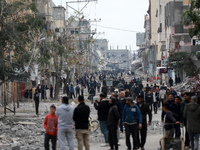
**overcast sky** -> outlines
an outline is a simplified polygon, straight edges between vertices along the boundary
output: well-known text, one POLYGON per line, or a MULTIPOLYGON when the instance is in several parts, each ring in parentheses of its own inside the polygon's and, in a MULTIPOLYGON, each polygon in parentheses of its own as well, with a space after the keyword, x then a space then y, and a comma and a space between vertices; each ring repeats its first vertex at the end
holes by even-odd
MULTIPOLYGON (((131 47, 132 50, 137 50, 138 48, 136 45, 136 32, 144 32, 144 17, 147 13, 149 3, 148 0, 138 0, 140 1, 132 0, 98 0, 98 2, 90 2, 83 10, 84 15, 86 19, 90 19, 92 20, 101 18, 101 21, 96 23, 92 22, 92 27, 93 31, 96 27, 97 29, 97 33, 102 33, 104 32, 106 34, 97 34, 96 36, 101 39, 106 38, 109 42, 109 48, 111 47, 110 46, 115 49, 119 46, 119 48, 123 49, 127 46, 129 48, 131 47), (118 30, 116 29, 121 29, 127 30, 129 31, 124 31, 118 30), (111 29, 111 28, 115 28, 115 29, 111 29)), ((78 0, 53 0, 53 2, 57 5, 61 5, 65 7, 66 9, 66 2, 76 1, 78 0)), ((70 3, 69 5, 74 8, 78 10, 81 10, 86 3, 76 3, 74 4, 70 3)), ((69 14, 73 14, 74 10, 70 8, 68 8, 69 12, 69 14)))

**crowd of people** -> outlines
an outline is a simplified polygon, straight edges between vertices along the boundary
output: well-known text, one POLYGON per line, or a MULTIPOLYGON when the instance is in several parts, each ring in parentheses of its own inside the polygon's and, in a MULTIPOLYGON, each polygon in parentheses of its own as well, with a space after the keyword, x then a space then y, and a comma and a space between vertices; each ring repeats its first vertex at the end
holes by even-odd
MULTIPOLYGON (((167 138, 180 138, 180 136, 184 136, 184 145, 186 149, 198 150, 199 145, 200 121, 200 91, 196 91, 193 87, 189 92, 182 89, 178 92, 172 87, 168 88, 164 85, 158 86, 156 84, 143 86, 141 79, 133 79, 127 84, 123 78, 113 79, 114 88, 110 96, 107 95, 108 91, 102 78, 102 90, 101 88, 100 100, 94 100, 93 98, 96 92, 100 92, 100 89, 96 88, 91 84, 88 88, 88 92, 91 97, 91 101, 96 109, 101 131, 104 137, 105 143, 101 144, 101 146, 110 146, 110 150, 119 150, 119 144, 120 134, 126 133, 125 134, 126 145, 128 150, 135 149, 133 150, 139 149, 144 150, 147 136, 147 127, 152 123, 152 113, 157 114, 159 108, 162 110, 161 119, 164 125, 164 136, 167 138), (180 129, 185 127, 185 135, 181 135, 180 129), (133 142, 130 141, 130 136, 132 136, 133 142)), ((67 139, 69 149, 74 150, 74 137, 72 129, 75 123, 75 129, 78 146, 78 150, 82 150, 84 146, 86 150, 90 150, 89 139, 89 134, 88 127, 90 111, 90 107, 85 104, 83 94, 76 95, 78 98, 79 105, 75 109, 69 105, 69 98, 74 95, 72 90, 70 92, 69 97, 62 97, 62 103, 55 112, 55 106, 51 106, 51 111, 50 115, 47 115, 45 119, 44 126, 46 130, 45 141, 45 149, 49 150, 49 138, 52 142, 52 145, 56 145, 57 136, 61 150, 65 150, 65 139, 67 139)), ((53 148, 57 146, 52 146, 53 148)))

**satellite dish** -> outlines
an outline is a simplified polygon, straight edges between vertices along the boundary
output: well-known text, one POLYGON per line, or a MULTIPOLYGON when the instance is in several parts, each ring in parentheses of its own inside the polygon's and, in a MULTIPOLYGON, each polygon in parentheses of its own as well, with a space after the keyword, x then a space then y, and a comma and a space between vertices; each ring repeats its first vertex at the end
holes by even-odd
POLYGON ((179 43, 180 46, 183 46, 184 45, 184 41, 181 40, 179 43))

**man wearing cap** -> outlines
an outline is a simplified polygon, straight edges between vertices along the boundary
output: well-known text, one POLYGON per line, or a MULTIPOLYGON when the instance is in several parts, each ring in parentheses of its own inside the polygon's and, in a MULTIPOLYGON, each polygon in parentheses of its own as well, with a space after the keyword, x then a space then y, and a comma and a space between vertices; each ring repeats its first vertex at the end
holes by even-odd
POLYGON ((139 108, 141 112, 142 116, 142 129, 140 130, 140 134, 141 140, 140 142, 140 138, 139 138, 141 150, 145 150, 144 148, 145 142, 146 144, 147 128, 147 113, 149 118, 148 124, 151 124, 152 117, 152 113, 150 109, 148 104, 144 102, 144 99, 142 95, 139 95, 137 98, 137 105, 139 108))
POLYGON ((126 104, 123 111, 122 122, 123 120, 123 125, 125 126, 126 140, 126 144, 128 148, 128 150, 131 150, 130 135, 131 133, 133 138, 133 143, 134 147, 133 148, 134 150, 139 148, 139 140, 138 142, 139 129, 143 128, 142 127, 142 116, 139 107, 134 103, 132 98, 131 97, 127 97, 126 100, 126 104))

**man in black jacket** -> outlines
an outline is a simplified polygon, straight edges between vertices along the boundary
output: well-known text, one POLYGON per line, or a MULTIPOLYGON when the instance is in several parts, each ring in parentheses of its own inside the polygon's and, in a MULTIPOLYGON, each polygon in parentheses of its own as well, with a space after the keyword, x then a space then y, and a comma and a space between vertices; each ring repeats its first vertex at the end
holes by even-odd
MULTIPOLYGON (((180 112, 181 105, 180 107, 181 98, 178 96, 176 96, 175 99, 174 103, 173 103, 170 105, 169 109, 173 114, 174 112, 174 116, 176 120, 180 122, 181 120, 181 110, 180 112)), ((175 124, 174 127, 175 136, 176 138, 180 137, 181 133, 180 128, 180 124, 175 124)))
POLYGON ((75 122, 76 136, 78 143, 78 150, 82 150, 83 148, 83 143, 84 145, 86 150, 89 150, 89 135, 88 126, 89 122, 88 117, 89 119, 90 110, 89 106, 87 106, 84 102, 84 98, 83 96, 79 96, 78 99, 79 105, 75 108, 74 112, 73 119, 75 122))
POLYGON ((137 98, 137 104, 141 112, 142 116, 142 128, 139 133, 140 133, 141 141, 139 137, 140 144, 141 150, 144 150, 144 146, 146 142, 147 130, 147 113, 149 117, 148 125, 149 124, 151 124, 152 116, 152 111, 150 109, 148 104, 144 102, 144 100, 142 99, 144 99, 142 95, 139 95, 137 98))
POLYGON ((38 92, 38 89, 36 89, 34 95, 35 106, 36 112, 37 117, 39 114, 38 115, 39 103, 39 98, 40 96, 38 92))
POLYGON ((100 128, 102 133, 103 133, 105 141, 105 144, 100 145, 102 146, 109 146, 108 141, 109 143, 108 138, 108 134, 107 123, 107 119, 109 111, 109 107, 110 109, 108 98, 107 100, 105 94, 101 93, 103 94, 100 94, 100 102, 96 101, 95 100, 94 106, 95 108, 98 112, 98 119, 100 123, 100 128))
POLYGON ((120 117, 117 106, 116 105, 117 100, 116 99, 115 97, 111 97, 109 100, 110 108, 108 116, 108 124, 109 138, 110 150, 114 150, 114 146, 115 148, 115 150, 118 150, 118 145, 117 132, 118 124, 120 117))

